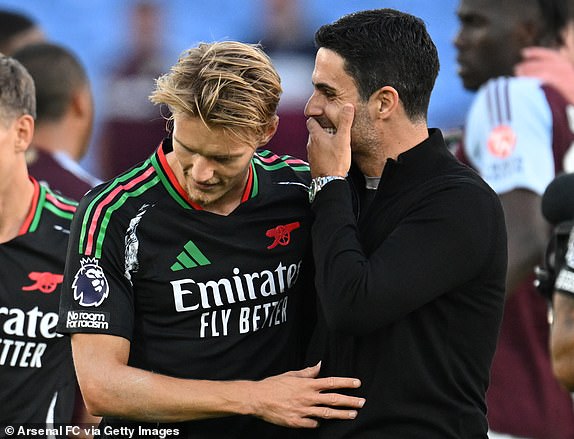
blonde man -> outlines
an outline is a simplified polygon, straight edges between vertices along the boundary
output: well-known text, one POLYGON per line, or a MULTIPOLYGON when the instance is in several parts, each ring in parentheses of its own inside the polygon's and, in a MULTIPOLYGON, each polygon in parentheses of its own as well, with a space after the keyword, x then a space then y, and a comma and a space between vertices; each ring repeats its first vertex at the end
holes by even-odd
POLYGON ((319 418, 352 419, 365 400, 327 392, 334 389, 359 386, 358 380, 347 378, 316 379, 320 366, 286 373, 300 367, 307 334, 304 327, 313 319, 303 314, 314 302, 303 255, 309 244, 310 213, 306 187, 310 178, 307 163, 256 149, 265 145, 275 132, 278 122, 276 112, 281 92, 280 80, 268 57, 258 47, 233 41, 201 45, 185 52, 167 75, 160 77, 150 100, 168 107, 174 127, 155 153, 146 161, 90 193, 82 201, 73 226, 63 290, 60 330, 71 334, 76 369, 87 406, 95 414, 104 415, 101 434, 112 437, 114 428, 160 429, 184 438, 283 437, 293 431, 272 425, 316 428, 319 418))

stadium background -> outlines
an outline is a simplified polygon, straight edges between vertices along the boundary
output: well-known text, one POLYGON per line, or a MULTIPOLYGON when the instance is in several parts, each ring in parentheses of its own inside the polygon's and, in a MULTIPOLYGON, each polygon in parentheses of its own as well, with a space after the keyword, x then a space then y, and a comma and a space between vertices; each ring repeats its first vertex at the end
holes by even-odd
MULTIPOLYGON (((23 12, 37 20, 49 39, 72 49, 86 66, 93 86, 96 106, 96 124, 92 143, 97 144, 100 123, 105 116, 106 107, 102 100, 104 81, 112 65, 118 63, 127 47, 129 36, 129 14, 135 0, 0 0, 0 8, 23 12)), ((464 91, 456 73, 455 53, 452 43, 457 27, 455 11, 458 0, 299 0, 303 25, 302 37, 311 40, 314 30, 320 25, 331 21, 346 13, 362 9, 390 7, 412 13, 423 18, 439 50, 441 69, 431 101, 429 113, 429 125, 451 130, 463 125, 465 115, 471 100, 471 94, 464 91)), ((264 23, 262 11, 267 0, 155 0, 162 7, 162 46, 169 66, 176 61, 178 54, 183 50, 201 41, 232 39, 256 43, 262 37, 264 23)), ((310 73, 297 76, 295 80, 289 80, 289 66, 278 66, 284 80, 285 100, 291 95, 306 96, 310 93, 310 73)), ((97 147, 92 147, 82 164, 97 175, 97 147)), ((312 57, 303 71, 308 72, 312 71, 312 57)))

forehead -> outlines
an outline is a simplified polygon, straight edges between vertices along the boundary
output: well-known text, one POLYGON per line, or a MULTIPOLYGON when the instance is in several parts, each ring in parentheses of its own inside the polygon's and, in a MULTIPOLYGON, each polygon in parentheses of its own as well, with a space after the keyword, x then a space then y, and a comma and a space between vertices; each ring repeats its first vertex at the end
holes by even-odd
POLYGON ((246 150, 253 151, 255 148, 240 142, 234 137, 225 132, 222 128, 210 128, 206 126, 200 118, 180 114, 174 116, 174 144, 182 146, 192 152, 196 152, 205 155, 232 155, 243 154, 246 150))
POLYGON ((318 85, 326 85, 336 89, 346 89, 349 87, 355 88, 354 82, 351 76, 344 70, 344 59, 338 54, 330 49, 320 48, 316 55, 315 66, 312 77, 313 84, 318 85))
POLYGON ((507 13, 506 0, 460 0, 459 4, 457 8, 457 13, 459 17, 471 16, 488 17, 498 17, 503 16, 507 13))

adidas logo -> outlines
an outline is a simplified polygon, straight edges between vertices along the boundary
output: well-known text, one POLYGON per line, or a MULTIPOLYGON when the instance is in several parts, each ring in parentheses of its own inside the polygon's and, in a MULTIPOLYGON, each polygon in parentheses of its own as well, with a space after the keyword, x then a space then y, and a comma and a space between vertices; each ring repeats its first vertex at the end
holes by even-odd
POLYGON ((179 271, 184 269, 193 268, 199 266, 203 266, 211 264, 210 260, 202 253, 194 243, 190 240, 185 244, 184 249, 177 257, 177 261, 171 267, 171 271, 179 271))

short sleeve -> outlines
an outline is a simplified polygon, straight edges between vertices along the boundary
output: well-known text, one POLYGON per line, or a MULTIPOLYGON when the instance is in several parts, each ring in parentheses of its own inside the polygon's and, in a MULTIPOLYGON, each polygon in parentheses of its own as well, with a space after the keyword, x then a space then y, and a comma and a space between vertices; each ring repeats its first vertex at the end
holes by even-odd
POLYGON ((73 219, 61 295, 58 331, 62 333, 98 333, 115 335, 131 339, 134 319, 134 310, 133 289, 130 279, 126 276, 125 263, 126 232, 127 228, 121 210, 103 218, 102 210, 98 204, 98 198, 95 194, 83 199, 76 214, 73 219))

